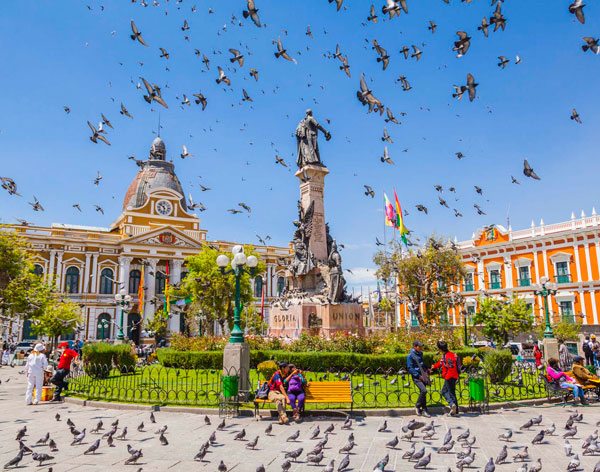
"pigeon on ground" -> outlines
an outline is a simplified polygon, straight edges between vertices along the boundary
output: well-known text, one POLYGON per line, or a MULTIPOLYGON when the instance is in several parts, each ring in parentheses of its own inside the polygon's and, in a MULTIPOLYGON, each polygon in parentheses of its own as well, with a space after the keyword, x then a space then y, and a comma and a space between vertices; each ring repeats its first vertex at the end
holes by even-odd
POLYGON ((38 466, 40 467, 44 464, 42 463, 54 459, 54 456, 51 456, 45 453, 33 453, 31 458, 35 461, 39 462, 38 466))
POLYGON ((99 448, 101 439, 97 439, 93 444, 89 446, 83 454, 85 455, 91 453, 93 454, 99 448))
POLYGON ((427 468, 427 467, 431 461, 431 453, 429 453, 418 461, 414 466, 415 469, 423 469, 427 468))

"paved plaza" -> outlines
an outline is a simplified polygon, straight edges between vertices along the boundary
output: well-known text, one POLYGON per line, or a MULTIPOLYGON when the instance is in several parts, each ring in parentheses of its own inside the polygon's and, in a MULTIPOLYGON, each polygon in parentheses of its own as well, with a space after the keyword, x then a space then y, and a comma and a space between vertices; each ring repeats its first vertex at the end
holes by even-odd
MULTIPOLYGON (((86 407, 68 403, 24 406, 25 380, 18 367, 13 369, 4 367, 0 369, 0 466, 17 455, 19 445, 15 438, 18 430, 27 425, 24 442, 36 452, 50 453, 48 446, 35 446, 36 442, 49 432, 60 451, 49 454, 55 458, 39 468, 30 454, 25 455, 20 465, 20 470, 46 470, 51 466, 54 472, 115 470, 172 471, 206 470, 217 471, 221 459, 229 470, 254 472, 261 464, 268 471, 281 471, 286 452, 304 448, 297 461, 291 463, 291 471, 324 470, 334 458, 336 471, 345 454, 337 452, 347 444, 349 435, 354 434, 356 444, 351 452, 349 470, 372 471, 378 462, 389 453, 388 471, 414 470, 414 464, 401 457, 411 446, 410 442, 401 439, 396 449, 386 448, 386 443, 403 434, 401 430, 414 416, 387 418, 387 431, 379 432, 385 417, 368 417, 363 421, 353 421, 352 430, 341 430, 344 420, 328 418, 311 418, 298 425, 281 426, 268 420, 256 421, 249 417, 226 419, 226 429, 216 432, 216 443, 208 449, 203 462, 194 461, 194 457, 220 423, 218 415, 210 416, 211 426, 205 424, 204 415, 155 411, 156 424, 151 424, 149 410, 123 410, 86 407), (102 419, 105 433, 117 418, 119 428, 115 438, 127 426, 126 440, 115 439, 113 448, 103 438, 96 454, 83 455, 84 451, 102 435, 89 432, 102 419), (332 422, 335 428, 328 438, 320 467, 306 463, 307 455, 324 436, 323 432, 332 422), (69 417, 79 431, 86 427, 86 436, 80 445, 70 446, 73 437, 66 424, 69 417), (137 466, 123 464, 129 456, 127 445, 144 452, 137 466), (168 425, 165 435, 169 443, 162 446, 156 430, 168 425), (249 450, 245 446, 258 435, 259 439, 255 450, 249 450), (245 440, 235 440, 234 436, 242 430, 246 431, 245 440), (297 431, 301 433, 296 441, 285 440, 297 431), (318 425, 321 431, 316 439, 309 439, 318 425), (264 431, 272 423, 272 436, 267 436, 264 431), (136 429, 143 421, 144 427, 141 432, 136 429), (59 423, 54 418, 58 412, 61 416, 59 423)), ((496 466, 496 471, 518 471, 521 465, 513 461, 512 456, 528 445, 532 466, 541 457, 544 471, 566 471, 570 461, 563 449, 564 424, 575 410, 572 406, 547 405, 492 411, 489 415, 454 418, 439 416, 432 419, 439 426, 431 440, 424 440, 422 432, 417 431, 414 440, 417 451, 425 446, 426 454, 431 453, 431 462, 426 470, 456 470, 456 453, 465 449, 457 443, 449 454, 436 453, 450 427, 455 439, 469 428, 475 457, 472 467, 464 470, 483 470, 488 458, 497 456, 504 443, 498 440, 498 435, 510 429, 514 430, 513 441, 508 443, 508 463, 496 466), (531 441, 539 430, 550 428, 554 423, 557 431, 540 445, 532 445, 531 441), (528 431, 520 431, 519 427, 529 419, 542 414, 542 425, 533 427, 528 431)), ((579 431, 570 441, 581 462, 580 470, 593 471, 600 457, 582 455, 581 444, 586 437, 599 428, 595 425, 600 419, 600 405, 576 408, 583 413, 583 421, 574 423, 579 431)))

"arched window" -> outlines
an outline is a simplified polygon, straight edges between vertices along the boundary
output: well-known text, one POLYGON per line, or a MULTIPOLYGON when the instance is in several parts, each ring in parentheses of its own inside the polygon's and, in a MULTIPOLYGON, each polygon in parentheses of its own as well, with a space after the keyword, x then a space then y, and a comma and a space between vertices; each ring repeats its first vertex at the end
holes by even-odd
POLYGON ((100 286, 100 294, 113 294, 113 282, 114 278, 112 269, 106 268, 101 271, 100 286))
POLYGON ((40 277, 42 277, 44 273, 44 271, 43 267, 39 264, 35 264, 34 266, 33 273, 40 277))
POLYGON ((163 294, 165 290, 166 276, 165 274, 161 272, 157 272, 156 274, 155 281, 155 291, 157 295, 159 294, 163 294))
POLYGON ((254 295, 257 299, 262 297, 263 285, 263 279, 261 275, 255 277, 254 282, 254 295))
POLYGON ((283 293, 285 286, 285 280, 283 276, 279 276, 277 279, 277 294, 279 297, 283 293))
POLYGON ((96 339, 102 340, 110 338, 111 328, 111 316, 107 313, 103 313, 98 316, 97 322, 97 326, 96 339))
POLYGON ((141 271, 136 269, 130 271, 129 278, 129 292, 130 294, 134 294, 138 293, 140 283, 141 279, 141 271))
POLYGON ((67 268, 66 272, 65 281, 65 291, 68 293, 74 294, 78 293, 80 272, 77 267, 72 266, 67 268))

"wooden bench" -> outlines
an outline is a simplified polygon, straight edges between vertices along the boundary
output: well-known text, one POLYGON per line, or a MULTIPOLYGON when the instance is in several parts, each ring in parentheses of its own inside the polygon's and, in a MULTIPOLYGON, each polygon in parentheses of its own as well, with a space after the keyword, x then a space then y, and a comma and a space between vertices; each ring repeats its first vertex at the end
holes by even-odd
MULTIPOLYGON (((351 381, 323 381, 321 382, 309 382, 305 389, 305 403, 322 403, 329 404, 333 403, 342 404, 350 404, 352 411, 353 405, 351 381)), ((258 420, 260 407, 268 403, 273 403, 266 399, 254 399, 255 416, 258 420)))
MULTIPOLYGON (((600 387, 600 386, 596 385, 587 385, 582 387, 585 393, 589 391, 597 391, 600 387)), ((566 371, 565 374, 575 379, 575 378, 572 371, 566 371)))
MULTIPOLYGON (((572 395, 572 389, 570 388, 565 389, 560 387, 556 382, 549 381, 545 374, 541 374, 540 377, 546 386, 547 394, 549 400, 553 397, 558 397, 562 398, 564 404, 566 404, 568 400, 572 395)), ((598 387, 593 385, 583 386, 584 394, 590 391, 598 390, 598 387)), ((564 373, 569 377, 573 377, 572 373, 573 372, 569 371, 564 373)))

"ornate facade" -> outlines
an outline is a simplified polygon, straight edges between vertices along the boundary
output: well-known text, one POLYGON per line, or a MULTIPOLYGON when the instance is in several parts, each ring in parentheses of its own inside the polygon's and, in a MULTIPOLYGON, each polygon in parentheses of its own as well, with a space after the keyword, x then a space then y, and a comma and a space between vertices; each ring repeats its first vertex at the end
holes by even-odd
MULTIPOLYGON (((198 252, 203 245, 208 244, 228 253, 236 243, 225 241, 206 241, 207 231, 201 227, 199 218, 188 209, 182 187, 174 171, 174 164, 166 160, 166 147, 161 138, 155 138, 147 161, 138 161, 139 171, 125 194, 122 213, 109 228, 88 227, 54 223, 49 227, 15 225, 8 227, 26 238, 35 250, 35 270, 81 307, 84 323, 83 337, 89 339, 115 338, 120 315, 114 296, 122 289, 132 297, 130 308, 125 317, 128 337, 137 341, 141 332, 140 313, 149 318, 163 306, 167 264, 169 268, 169 284, 176 284, 186 275, 185 258, 198 252), (138 290, 141 283, 145 287, 144 306, 139 307, 138 290), (144 281, 140 280, 144 264, 144 281)), ((267 267, 266 272, 255 277, 254 288, 257 307, 264 306, 263 315, 268 318, 271 300, 284 289, 284 267, 290 260, 289 247, 257 246, 256 250, 267 267)), ((29 324, 25 321, 9 328, 17 338, 29 338, 29 324)), ((181 314, 172 312, 169 323, 170 332, 180 331, 184 325, 181 314)))
MULTIPOLYGON (((455 243, 469 273, 460 288, 460 293, 464 298, 464 305, 451 309, 447 316, 450 324, 462 325, 464 314, 476 313, 479 296, 505 297, 514 294, 525 299, 530 306, 537 323, 544 320, 544 303, 542 297, 534 294, 533 285, 538 284, 543 276, 558 285, 557 294, 548 298, 551 317, 554 323, 561 319, 580 322, 584 325, 598 325, 600 305, 600 218, 593 209, 590 217, 582 213, 578 219, 573 213, 569 221, 547 225, 542 220, 537 227, 532 221, 531 228, 516 231, 499 225, 492 225, 478 230, 469 241, 455 243)), ((403 324, 415 324, 415 319, 411 315, 406 305, 399 305, 399 318, 403 324)))

